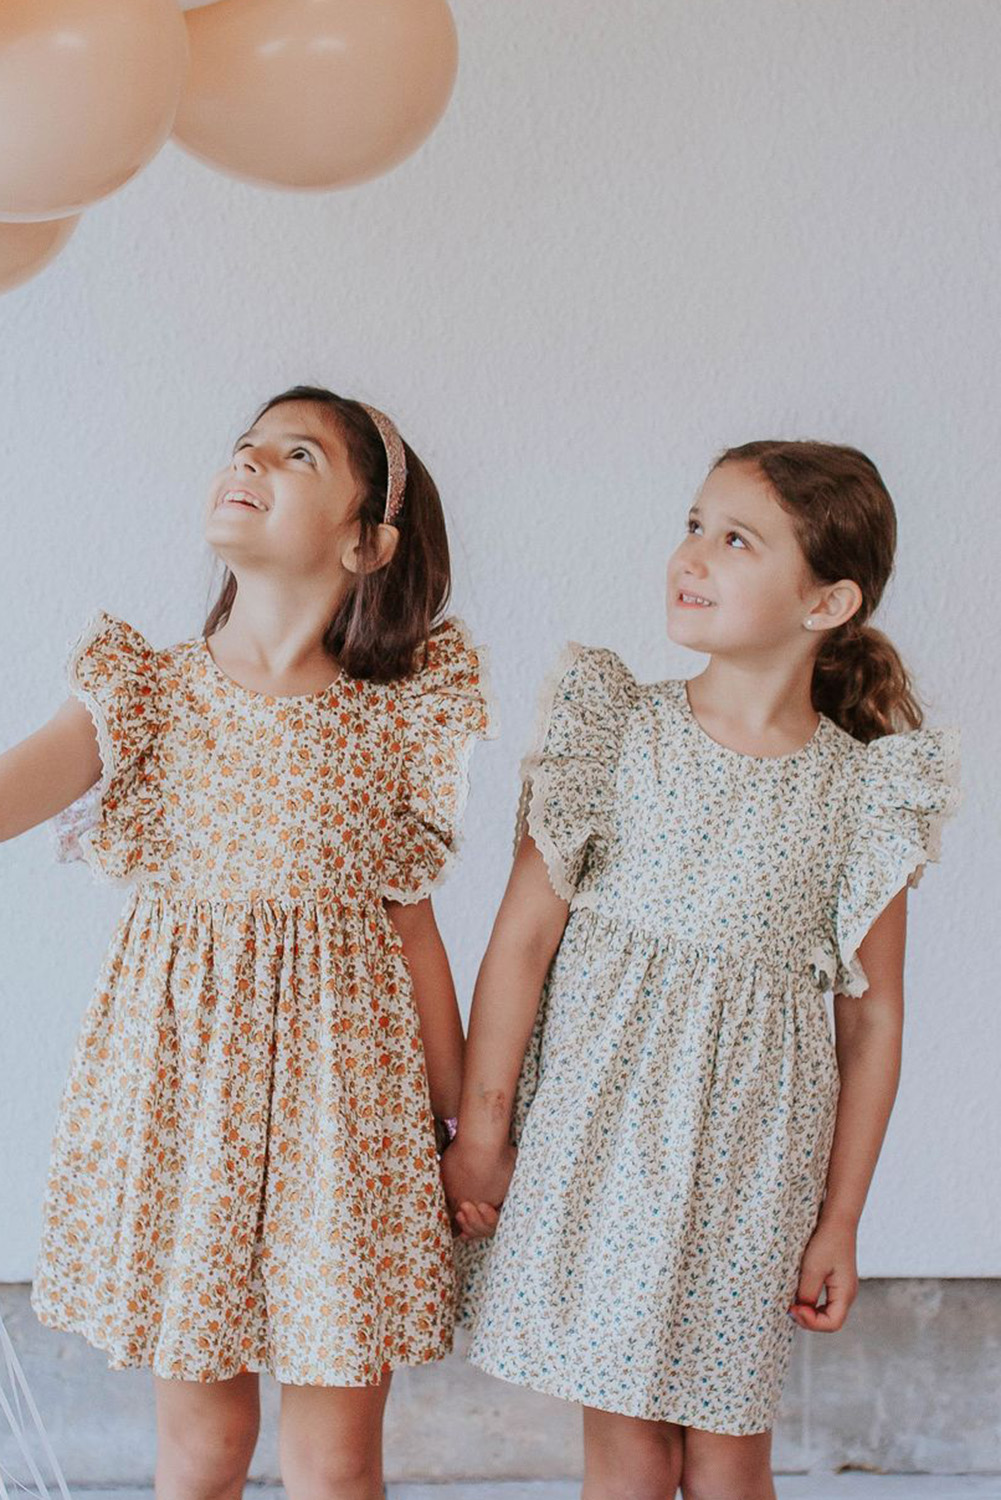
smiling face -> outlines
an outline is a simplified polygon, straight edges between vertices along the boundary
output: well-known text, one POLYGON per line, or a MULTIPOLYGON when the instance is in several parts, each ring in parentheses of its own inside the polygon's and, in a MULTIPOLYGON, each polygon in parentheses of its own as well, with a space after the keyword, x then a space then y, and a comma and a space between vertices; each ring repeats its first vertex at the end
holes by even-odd
POLYGON ((753 463, 731 461, 710 472, 689 514, 686 536, 668 561, 668 635, 674 641, 699 652, 728 655, 768 652, 804 643, 804 621, 822 592, 810 571, 795 534, 792 517, 775 498, 768 483, 753 463))
POLYGON ((231 463, 216 476, 210 488, 205 524, 206 541, 237 575, 241 566, 303 576, 326 575, 337 568, 356 528, 359 485, 350 465, 347 446, 334 415, 315 402, 289 401, 267 410, 236 443, 231 463))

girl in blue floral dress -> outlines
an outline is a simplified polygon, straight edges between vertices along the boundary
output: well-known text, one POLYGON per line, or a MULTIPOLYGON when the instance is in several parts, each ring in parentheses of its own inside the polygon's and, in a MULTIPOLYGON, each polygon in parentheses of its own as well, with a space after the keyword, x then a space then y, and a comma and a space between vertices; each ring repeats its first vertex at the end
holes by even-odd
POLYGON ((874 465, 856 449, 811 442, 761 442, 726 451, 710 471, 667 569, 669 637, 710 657, 696 678, 642 685, 614 652, 569 645, 545 690, 536 742, 526 760, 514 868, 476 985, 457 1138, 442 1160, 447 1193, 461 1231, 472 1361, 487 1372, 585 1405, 585 1496, 687 1493, 771 1500, 770 1437, 796 1325, 816 1331, 840 1328, 856 1293, 855 1233, 896 1091, 900 1053, 906 890, 938 852, 940 822, 956 805, 957 734, 924 728, 905 670, 888 638, 868 624, 892 569, 896 528, 893 505, 874 465), (823 996, 834 990, 835 1038, 823 996))

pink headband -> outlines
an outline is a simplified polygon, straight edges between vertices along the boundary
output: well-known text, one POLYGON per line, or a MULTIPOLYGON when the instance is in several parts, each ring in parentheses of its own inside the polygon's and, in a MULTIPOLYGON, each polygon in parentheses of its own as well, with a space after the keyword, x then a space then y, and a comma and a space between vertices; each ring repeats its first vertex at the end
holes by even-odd
POLYGON ((386 451, 388 475, 384 524, 394 524, 402 506, 407 478, 406 456, 402 440, 394 424, 389 417, 377 409, 359 402, 377 429, 386 451))

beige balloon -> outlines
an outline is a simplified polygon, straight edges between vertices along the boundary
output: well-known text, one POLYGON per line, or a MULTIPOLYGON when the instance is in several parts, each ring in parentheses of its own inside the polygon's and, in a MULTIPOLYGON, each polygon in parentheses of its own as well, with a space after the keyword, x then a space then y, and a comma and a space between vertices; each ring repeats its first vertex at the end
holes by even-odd
POLYGON ((458 50, 456 28, 447 0, 219 0, 186 14, 192 65, 175 124, 175 139, 195 156, 246 181, 289 188, 321 190, 362 182, 396 165, 425 141, 446 108, 456 77, 458 50))
POLYGON ((61 220, 52 220, 34 223, 0 223, 0 293, 8 291, 22 284, 45 268, 63 248, 79 221, 78 215, 61 220))
POLYGON ((120 188, 153 157, 169 136, 187 69, 187 30, 175 0, 0 0, 0 220, 21 221, 64 217, 120 188))

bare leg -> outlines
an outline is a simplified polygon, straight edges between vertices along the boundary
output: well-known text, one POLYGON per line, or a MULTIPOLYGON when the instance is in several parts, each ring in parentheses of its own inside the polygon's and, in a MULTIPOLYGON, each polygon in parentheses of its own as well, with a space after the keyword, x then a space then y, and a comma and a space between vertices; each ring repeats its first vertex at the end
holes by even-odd
POLYGON ((259 1431, 259 1395, 257 1375, 246 1373, 224 1381, 208 1383, 166 1380, 155 1377, 157 1428, 156 1500, 240 1500, 259 1431))
POLYGON ((771 1468, 771 1431, 739 1437, 716 1434, 689 1427, 684 1435, 684 1457, 681 1483, 684 1500, 776 1500, 771 1468))
POLYGON ((356 1387, 282 1386, 280 1437, 281 1477, 289 1500, 383 1500, 382 1428, 384 1411, 391 1378, 388 1372, 379 1386, 356 1387))
POLYGON ((683 1430, 674 1424, 631 1417, 585 1406, 583 1410, 585 1473, 581 1500, 673 1500, 680 1482, 683 1453, 683 1430))

